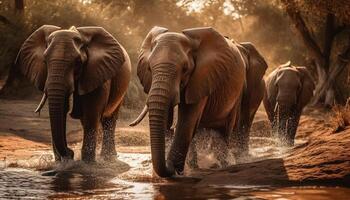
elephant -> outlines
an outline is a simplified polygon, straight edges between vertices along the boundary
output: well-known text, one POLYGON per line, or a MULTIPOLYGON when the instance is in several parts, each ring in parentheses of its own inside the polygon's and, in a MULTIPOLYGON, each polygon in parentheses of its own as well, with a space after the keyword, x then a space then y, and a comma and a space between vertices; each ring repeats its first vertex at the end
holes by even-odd
POLYGON ((15 69, 29 79, 43 94, 41 101, 35 112, 40 112, 48 98, 48 105, 53 149, 56 161, 65 161, 74 158, 74 152, 67 146, 66 133, 66 120, 70 107, 70 96, 73 100, 70 116, 74 119, 79 119, 84 129, 81 159, 85 162, 94 162, 96 155, 96 135, 101 123, 103 130, 101 156, 106 160, 111 160, 116 153, 114 137, 117 115, 130 80, 131 72, 131 66, 129 57, 126 51, 113 36, 101 27, 73 27, 66 29, 51 25, 43 25, 30 35, 21 46, 15 62, 15 69))
POLYGON ((264 106, 270 122, 277 135, 278 138, 283 145, 290 146, 294 146, 294 140, 299 122, 300 117, 303 109, 308 103, 312 97, 315 86, 311 75, 306 67, 292 66, 290 61, 280 66, 268 75, 265 81, 266 85, 266 89, 263 101, 264 106))
POLYGON ((181 32, 170 32, 164 27, 153 27, 147 35, 142 44, 138 61, 137 74, 145 92, 148 96, 145 106, 139 116, 130 125, 135 127, 149 111, 149 117, 152 163, 154 171, 161 177, 170 177, 174 175, 183 173, 185 160, 192 139, 197 128, 208 128, 218 130, 229 142, 229 138, 236 138, 239 151, 236 155, 242 155, 248 151, 249 128, 253 117, 264 95, 264 87, 263 76, 267 67, 265 60, 251 43, 237 43, 223 36, 212 27, 205 27, 186 29, 181 32), (174 106, 178 106, 178 112, 174 138, 167 157, 165 159, 165 135, 170 129, 173 123, 174 106))

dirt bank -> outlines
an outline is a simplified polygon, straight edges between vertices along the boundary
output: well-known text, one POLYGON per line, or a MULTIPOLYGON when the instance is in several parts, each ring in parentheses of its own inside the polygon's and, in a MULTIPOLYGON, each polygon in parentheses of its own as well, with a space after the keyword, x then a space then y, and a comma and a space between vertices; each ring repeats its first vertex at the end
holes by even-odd
MULTIPOLYGON (((226 169, 220 170, 205 177, 199 182, 198 186, 213 185, 225 185, 229 184, 238 185, 306 185, 310 184, 333 185, 350 185, 350 127, 346 126, 344 131, 335 132, 336 129, 333 115, 318 111, 313 111, 301 119, 297 134, 297 139, 302 141, 301 143, 290 150, 285 157, 268 159, 259 161, 232 166, 226 169)), ((259 131, 263 125, 259 124, 255 127, 260 127, 259 131)))

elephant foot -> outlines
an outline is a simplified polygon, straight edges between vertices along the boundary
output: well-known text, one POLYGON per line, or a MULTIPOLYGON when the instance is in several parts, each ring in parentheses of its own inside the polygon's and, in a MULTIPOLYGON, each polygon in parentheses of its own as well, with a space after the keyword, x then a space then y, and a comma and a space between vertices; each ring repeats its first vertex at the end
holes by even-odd
POLYGON ((95 164, 96 162, 96 160, 94 159, 83 158, 82 161, 87 164, 92 165, 90 164, 95 164))
POLYGON ((67 148, 67 156, 63 157, 65 160, 73 160, 74 158, 74 151, 69 148, 67 148))
POLYGON ((87 155, 83 155, 82 153, 82 161, 89 164, 94 163, 96 162, 95 157, 96 156, 87 155))
POLYGON ((293 147, 294 145, 294 138, 292 139, 285 137, 280 137, 279 140, 279 146, 284 147, 293 147))
POLYGON ((167 163, 167 169, 172 172, 170 173, 173 175, 183 175, 184 173, 184 163, 176 164, 173 163, 175 162, 168 160, 167 163))
POLYGON ((172 161, 168 160, 166 162, 166 166, 167 172, 169 175, 170 178, 171 176, 175 175, 176 170, 172 161))
POLYGON ((103 145, 101 151, 100 155, 101 155, 102 158, 106 161, 108 161, 115 160, 115 159, 117 155, 117 153, 114 145, 111 147, 107 147, 103 145))
POLYGON ((294 140, 287 140, 285 143, 286 146, 289 147, 293 147, 294 145, 294 140))
POLYGON ((116 162, 117 160, 117 153, 113 154, 110 153, 106 154, 101 154, 101 158, 102 157, 104 161, 111 162, 116 162))
POLYGON ((190 163, 188 163, 191 169, 198 169, 199 168, 197 160, 198 159, 194 157, 188 162, 190 163))
POLYGON ((177 170, 175 170, 175 174, 180 176, 184 175, 184 171, 182 170, 183 171, 177 170))
POLYGON ((220 168, 219 164, 215 163, 208 168, 212 169, 216 169, 220 168))
POLYGON ((54 154, 55 162, 60 162, 61 160, 61 156, 58 154, 56 153, 54 154))
POLYGON ((239 163, 243 163, 247 161, 247 159, 248 161, 250 157, 249 152, 250 151, 247 150, 243 151, 239 151, 234 154, 237 165, 239 163))
POLYGON ((57 163, 62 162, 66 162, 70 160, 73 160, 74 158, 74 151, 69 148, 67 148, 66 151, 66 155, 64 156, 62 156, 55 152, 54 155, 56 164, 57 163))
POLYGON ((82 158, 81 156, 82 161, 84 161, 86 163, 94 163, 95 161, 95 154, 94 152, 86 151, 82 151, 82 158))
POLYGON ((228 166, 228 161, 227 163, 226 158, 223 158, 220 162, 221 168, 224 168, 228 166))

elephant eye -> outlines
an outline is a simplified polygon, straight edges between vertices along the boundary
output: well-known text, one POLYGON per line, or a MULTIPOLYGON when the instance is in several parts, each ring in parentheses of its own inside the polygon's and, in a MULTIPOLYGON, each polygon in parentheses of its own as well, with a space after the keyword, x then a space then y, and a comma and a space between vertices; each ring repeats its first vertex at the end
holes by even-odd
POLYGON ((189 68, 188 64, 186 64, 188 63, 184 64, 182 69, 182 73, 185 74, 188 72, 189 68))
POLYGON ((184 75, 186 73, 188 69, 187 64, 185 67, 184 66, 182 70, 183 72, 184 75))
POLYGON ((155 45, 156 45, 155 42, 152 42, 151 45, 151 52, 153 50, 155 45))
POLYGON ((76 44, 81 44, 82 42, 82 40, 78 37, 74 37, 73 40, 76 44))

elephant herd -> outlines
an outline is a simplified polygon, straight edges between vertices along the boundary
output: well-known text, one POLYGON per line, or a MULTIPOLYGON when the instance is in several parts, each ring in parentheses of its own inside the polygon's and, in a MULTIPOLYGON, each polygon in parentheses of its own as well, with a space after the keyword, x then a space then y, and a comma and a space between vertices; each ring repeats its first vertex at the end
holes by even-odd
MULTIPOLYGON (((222 35, 214 29, 209 27, 186 29, 181 32, 171 32, 161 27, 153 27, 141 45, 137 67, 137 75, 148 97, 143 110, 136 120, 129 125, 135 126, 149 113, 150 140, 153 169, 161 178, 183 173, 187 152, 197 129, 206 128, 218 130, 228 145, 234 145, 236 158, 247 156, 249 151, 249 131, 255 114, 262 100, 269 119, 278 137, 284 144, 292 145, 302 110, 313 95, 314 85, 310 74, 305 67, 295 67, 288 63, 280 66, 264 79, 265 72, 268 66, 263 57, 252 43, 238 43, 222 35), (178 110, 174 136, 168 155, 165 155, 165 133, 172 128, 175 105, 178 110)), ((63 161, 73 159, 75 153, 67 147, 66 132, 66 117, 71 105, 72 107, 70 114, 72 118, 80 120, 84 131, 81 159, 86 162, 95 162, 97 131, 101 125, 103 132, 101 157, 106 160, 114 159, 116 154, 114 134, 118 112, 127 90, 131 75, 131 63, 127 52, 115 38, 101 27, 84 27, 65 29, 50 25, 44 25, 29 36, 22 46, 15 61, 15 69, 22 73, 43 93, 43 97, 36 111, 38 113, 48 99, 48 104, 51 128, 53 149, 56 161, 63 161), (73 96, 72 105, 68 99, 73 96)))

